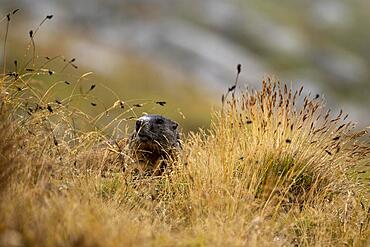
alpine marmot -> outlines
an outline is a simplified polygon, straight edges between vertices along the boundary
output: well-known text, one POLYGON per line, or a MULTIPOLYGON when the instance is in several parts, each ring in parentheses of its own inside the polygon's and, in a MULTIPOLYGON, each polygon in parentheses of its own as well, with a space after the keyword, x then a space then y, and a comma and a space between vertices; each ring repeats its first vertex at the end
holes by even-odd
POLYGON ((182 149, 180 139, 178 123, 160 115, 145 115, 137 119, 134 133, 130 137, 128 145, 129 155, 133 161, 137 166, 135 168, 139 169, 140 171, 154 175, 159 175, 163 173, 167 166, 169 160, 176 160, 180 150, 182 149))

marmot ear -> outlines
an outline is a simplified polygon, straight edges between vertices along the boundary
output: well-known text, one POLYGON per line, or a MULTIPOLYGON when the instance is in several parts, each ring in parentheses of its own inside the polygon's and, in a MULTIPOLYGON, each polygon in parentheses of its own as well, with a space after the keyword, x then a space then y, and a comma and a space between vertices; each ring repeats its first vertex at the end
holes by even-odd
POLYGON ((178 123, 174 122, 173 123, 172 127, 174 131, 175 130, 178 128, 178 123))

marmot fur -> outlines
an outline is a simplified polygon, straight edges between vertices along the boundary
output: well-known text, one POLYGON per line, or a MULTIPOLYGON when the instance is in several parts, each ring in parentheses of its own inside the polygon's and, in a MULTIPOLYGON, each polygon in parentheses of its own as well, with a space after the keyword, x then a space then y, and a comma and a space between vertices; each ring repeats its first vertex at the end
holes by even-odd
MULTIPOLYGON (((135 164, 135 168, 143 172, 154 175, 159 175, 163 173, 168 164, 168 160, 176 160, 181 148, 180 137, 178 127, 178 123, 160 115, 145 115, 137 119, 136 124, 135 131, 129 139, 128 146, 129 157, 132 159, 135 164)), ((127 164, 128 168, 131 165, 127 164)))

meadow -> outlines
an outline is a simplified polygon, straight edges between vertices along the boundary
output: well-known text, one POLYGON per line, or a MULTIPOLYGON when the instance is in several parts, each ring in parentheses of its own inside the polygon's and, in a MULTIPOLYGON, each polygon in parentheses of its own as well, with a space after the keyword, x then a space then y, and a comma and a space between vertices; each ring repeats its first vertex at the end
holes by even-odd
POLYGON ((37 29, 30 34, 30 41, 22 62, 14 61, 12 67, 4 65, 0 85, 0 246, 368 246, 370 242, 370 206, 369 175, 370 147, 368 131, 356 129, 344 111, 333 112, 325 107, 325 101, 318 95, 305 94, 302 87, 296 88, 270 76, 262 80, 260 89, 242 88, 237 81, 223 96, 218 109, 210 110, 212 118, 210 127, 182 135, 183 150, 178 160, 171 163, 171 169, 162 176, 138 177, 122 170, 128 160, 122 157, 127 149, 126 142, 136 118, 141 115, 143 107, 162 106, 165 102, 153 100, 142 101, 121 99, 110 89, 90 82, 88 72, 65 80, 62 73, 55 75, 54 71, 74 66, 75 59, 35 56, 35 45, 32 40, 37 29), (94 92, 104 89, 114 100, 110 106, 103 105, 101 113, 93 114, 85 109, 100 107, 100 99, 94 92), (111 144, 117 137, 123 145, 111 144), (67 88, 60 93, 59 87, 67 88), (50 64, 58 59, 58 64, 50 64))

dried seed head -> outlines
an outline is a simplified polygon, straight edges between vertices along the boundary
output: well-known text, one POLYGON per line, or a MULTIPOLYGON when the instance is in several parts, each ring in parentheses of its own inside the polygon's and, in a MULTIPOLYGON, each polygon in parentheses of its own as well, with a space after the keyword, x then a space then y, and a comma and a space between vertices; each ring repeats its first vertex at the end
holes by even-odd
POLYGON ((50 113, 54 112, 53 111, 53 109, 52 108, 48 103, 47 108, 50 113))
POLYGON ((241 64, 238 64, 237 67, 237 73, 240 74, 241 72, 241 66, 242 68, 241 64))
POLYGON ((298 94, 300 96, 303 90, 303 86, 301 86, 301 87, 298 94))
POLYGON ((155 103, 160 105, 163 106, 167 103, 164 101, 159 101, 155 102, 155 103))

